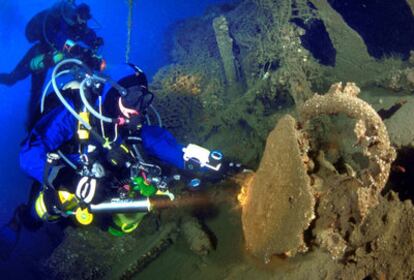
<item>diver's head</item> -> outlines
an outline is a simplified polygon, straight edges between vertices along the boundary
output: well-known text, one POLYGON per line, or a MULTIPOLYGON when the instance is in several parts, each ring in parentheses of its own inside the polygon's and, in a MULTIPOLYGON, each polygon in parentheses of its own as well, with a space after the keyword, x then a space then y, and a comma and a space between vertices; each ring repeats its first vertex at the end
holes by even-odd
MULTIPOLYGON (((122 104, 126 107, 140 111, 145 110, 151 103, 154 95, 148 91, 148 83, 146 75, 140 68, 133 64, 124 64, 114 68, 108 67, 108 75, 121 87, 126 90, 126 95, 122 96, 122 104)), ((104 107, 109 108, 112 104, 118 104, 120 96, 119 90, 115 87, 111 87, 106 93, 105 102, 104 107)), ((119 115, 118 108, 113 106, 115 111, 110 112, 115 115, 119 115)))
POLYGON ((91 19, 92 17, 90 11, 90 7, 86 4, 83 3, 77 6, 76 7, 76 23, 79 24, 83 25, 87 23, 87 21, 91 19))
POLYGON ((68 25, 73 27, 74 26, 82 26, 86 25, 87 21, 92 18, 90 11, 90 7, 86 4, 83 3, 78 5, 75 5, 71 3, 67 2, 62 2, 58 4, 60 8, 60 12, 63 18, 68 25))

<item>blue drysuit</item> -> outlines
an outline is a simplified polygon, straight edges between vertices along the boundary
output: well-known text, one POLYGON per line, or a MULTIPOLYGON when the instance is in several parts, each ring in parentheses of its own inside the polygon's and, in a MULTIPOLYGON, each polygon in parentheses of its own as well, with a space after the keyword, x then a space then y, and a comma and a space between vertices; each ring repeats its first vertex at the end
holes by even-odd
MULTIPOLYGON (((23 142, 20 154, 20 164, 22 169, 32 178, 43 184, 43 179, 47 153, 55 151, 62 145, 72 139, 76 133, 77 125, 77 120, 63 106, 59 106, 44 116, 39 120, 31 131, 27 139, 23 142)), ((153 156, 166 163, 184 170, 183 150, 183 146, 178 143, 171 133, 161 127, 155 126, 144 125, 141 130, 141 135, 143 147, 146 152, 149 156, 153 156)))

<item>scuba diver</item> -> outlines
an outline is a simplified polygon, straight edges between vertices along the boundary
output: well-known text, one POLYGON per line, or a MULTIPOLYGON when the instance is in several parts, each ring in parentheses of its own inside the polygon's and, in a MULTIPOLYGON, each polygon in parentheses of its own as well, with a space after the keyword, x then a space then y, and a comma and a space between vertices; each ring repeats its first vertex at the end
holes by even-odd
POLYGON ((50 8, 40 12, 33 17, 26 26, 26 37, 29 42, 34 44, 26 53, 11 73, 0 73, 0 84, 11 86, 17 82, 26 78, 31 74, 31 90, 29 106, 27 129, 30 130, 34 123, 33 119, 37 112, 39 100, 48 69, 52 67, 65 58, 75 57, 81 59, 92 68, 99 69, 103 61, 101 57, 96 54, 98 49, 104 42, 102 38, 97 36, 93 29, 88 27, 87 22, 92 18, 89 6, 85 4, 76 5, 71 1, 65 0, 57 3, 50 8))
POLYGON ((175 181, 184 180, 188 187, 195 189, 199 188, 201 181, 198 171, 209 176, 213 174, 224 174, 233 171, 238 172, 241 166, 224 163, 222 152, 215 150, 211 151, 195 144, 182 145, 163 127, 161 118, 152 103, 155 95, 149 91, 146 75, 134 64, 125 65, 129 74, 122 73, 122 78, 117 80, 93 71, 82 61, 75 59, 66 59, 57 64, 52 74, 52 80, 48 85, 53 86, 53 91, 47 97, 42 95, 41 104, 42 116, 36 123, 23 143, 20 154, 21 167, 35 181, 28 204, 17 208, 11 221, 0 230, 0 247, 4 257, 8 257, 16 243, 21 226, 34 231, 44 223, 70 219, 81 225, 97 224, 112 235, 121 236, 135 230, 145 215, 154 209, 159 209, 171 206, 175 197, 171 189, 175 181), (57 79, 62 76, 69 76, 73 77, 62 88, 58 87, 57 79), (175 167, 180 173, 173 172, 175 167))

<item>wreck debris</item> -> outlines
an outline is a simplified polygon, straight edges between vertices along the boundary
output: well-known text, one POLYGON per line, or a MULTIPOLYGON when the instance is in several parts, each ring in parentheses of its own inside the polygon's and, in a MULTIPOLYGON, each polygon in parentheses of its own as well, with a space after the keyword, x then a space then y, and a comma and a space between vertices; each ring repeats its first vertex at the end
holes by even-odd
POLYGON ((318 76, 322 69, 319 66, 312 57, 308 50, 307 50, 302 46, 300 37, 305 34, 305 30, 293 24, 287 23, 280 29, 278 41, 281 46, 279 52, 280 62, 280 67, 270 78, 271 86, 278 91, 286 90, 293 99, 296 105, 299 106, 312 96, 311 84, 311 80, 314 81, 318 80, 318 76))
MULTIPOLYGON (((367 211, 372 205, 371 201, 366 201, 359 196, 359 190, 372 190, 363 186, 357 179, 344 175, 338 175, 336 174, 329 177, 323 178, 325 190, 318 199, 318 204, 316 211, 317 218, 312 229, 312 233, 315 239, 314 244, 330 252, 332 259, 342 259, 344 254, 348 247, 349 235, 354 229, 356 225, 361 223, 363 216, 367 215, 367 211)), ((369 198, 377 196, 369 196, 369 198)))
POLYGON ((296 128, 296 121, 291 116, 287 115, 280 120, 268 137, 264 154, 259 168, 247 192, 242 209, 242 220, 247 249, 254 255, 268 263, 272 255, 284 254, 292 256, 299 252, 303 252, 307 250, 303 235, 304 230, 308 228, 310 223, 314 217, 314 210, 315 200, 310 185, 310 181, 304 160, 308 145, 306 140, 296 128))
POLYGON ((381 87, 383 87, 394 92, 405 92, 410 93, 414 92, 414 69, 412 66, 404 68, 400 67, 395 67, 390 70, 385 76, 380 76, 380 79, 377 80, 377 84, 381 87))
MULTIPOLYGON (((345 175, 333 172, 324 176, 325 193, 319 197, 317 211, 318 218, 313 229, 316 244, 330 252, 333 259, 341 259, 347 249, 350 235, 356 226, 362 223, 368 216, 370 210, 378 204, 380 199, 380 193, 388 179, 391 165, 396 156, 395 150, 391 147, 389 137, 385 126, 380 117, 370 105, 357 97, 360 90, 354 83, 347 83, 344 88, 341 83, 333 84, 326 95, 316 95, 305 103, 299 110, 303 124, 316 117, 323 115, 335 115, 341 113, 356 121, 354 131, 357 141, 354 146, 360 146, 362 155, 368 159, 368 164, 355 171, 350 165, 345 162, 345 175)), ((320 151, 318 158, 321 166, 327 166, 320 159, 324 152, 320 151)), ((336 167, 328 164, 330 170, 336 167)))
POLYGON ((330 253, 333 259, 338 259, 342 257, 346 249, 347 245, 347 244, 340 234, 339 234, 332 229, 333 228, 329 228, 322 231, 320 232, 317 237, 317 242, 319 242, 321 247, 326 248, 330 253))
POLYGON ((206 233, 198 220, 187 213, 165 210, 158 220, 154 215, 143 220, 138 231, 119 237, 113 236, 95 227, 77 229, 67 228, 65 241, 57 247, 53 253, 43 264, 44 271, 54 279, 131 279, 143 270, 174 244, 177 239, 181 234, 187 242, 191 251, 201 256, 207 255, 213 248, 210 236, 206 233), (157 222, 162 222, 160 227, 157 222))
MULTIPOLYGON (((329 68, 330 81, 341 80, 355 81, 364 86, 366 83, 386 74, 394 68, 401 66, 401 60, 392 57, 383 59, 377 62, 368 52, 367 46, 361 36, 344 21, 343 17, 330 4, 328 0, 309 0, 316 8, 317 16, 322 20, 326 27, 327 31, 336 51, 336 62, 335 67, 329 68)), ((308 2, 301 0, 298 2, 308 2)))
POLYGON ((395 150, 391 147, 389 137, 385 126, 380 117, 370 105, 357 97, 360 90, 354 83, 347 83, 344 88, 341 83, 335 83, 330 89, 326 95, 316 95, 305 103, 300 109, 301 120, 305 122, 319 115, 331 115, 341 113, 345 113, 348 117, 358 120, 354 130, 358 140, 358 144, 363 148, 363 153, 369 160, 369 165, 366 169, 362 171, 361 179, 366 186, 375 188, 379 192, 384 186, 388 178, 391 164, 396 156, 395 150))
POLYGON ((54 251, 50 257, 42 263, 42 267, 50 279, 60 279, 64 280, 75 279, 102 279, 109 269, 113 262, 119 261, 119 255, 116 253, 124 253, 129 250, 127 244, 131 241, 128 235, 124 240, 116 239, 112 236, 103 232, 96 227, 74 228, 68 227, 65 231, 65 239, 54 251))
POLYGON ((267 261, 273 254, 282 254, 286 256, 293 256, 299 252, 305 252, 310 243, 304 243, 304 231, 312 229, 314 243, 330 252, 333 259, 341 259, 348 248, 349 236, 355 227, 363 222, 372 208, 378 204, 380 193, 388 178, 391 164, 395 158, 395 151, 390 145, 390 141, 384 124, 379 116, 371 106, 357 97, 360 89, 350 82, 343 88, 341 82, 333 85, 326 95, 316 95, 304 103, 299 109, 301 120, 300 126, 288 115, 282 118, 268 137, 264 154, 259 168, 249 185, 242 188, 242 219, 247 248, 256 256, 267 261), (368 163, 356 170, 348 162, 343 162, 344 172, 339 172, 336 166, 326 159, 323 149, 312 151, 308 140, 314 136, 312 131, 302 132, 298 127, 305 127, 309 120, 322 115, 335 115, 341 113, 356 121, 354 131, 356 138, 356 145, 361 148, 361 154, 367 158, 368 163), (315 216, 316 209, 318 217, 311 228, 309 227, 315 216), (314 170, 314 159, 320 168, 314 170))
MULTIPOLYGON (((412 49, 409 54, 409 59, 408 61, 411 66, 414 65, 414 52, 412 49)), ((408 0, 411 1, 413 2, 414 5, 414 1, 412 0, 408 0)))
POLYGON ((152 228, 147 219, 147 224, 144 219, 142 226, 143 231, 123 236, 122 238, 112 236, 94 227, 83 228, 79 229, 67 228, 64 242, 57 247, 53 253, 43 264, 43 268, 46 274, 52 279, 60 279, 64 280, 79 279, 129 279, 141 271, 174 243, 178 234, 178 226, 177 221, 172 221, 163 225, 157 230, 152 228))
POLYGON ((363 82, 361 79, 365 78, 368 73, 380 73, 378 70, 378 66, 374 59, 369 54, 367 48, 362 38, 357 32, 347 25, 340 14, 331 7, 328 0, 312 0, 310 1, 317 9, 317 13, 325 25, 336 51, 336 66, 332 69, 334 76, 342 79, 363 82))
POLYGON ((160 232, 150 240, 146 240, 146 242, 141 244, 141 246, 134 248, 132 252, 126 257, 129 261, 125 263, 119 263, 106 275, 106 279, 132 279, 132 277, 142 271, 147 265, 153 261, 164 251, 173 243, 176 238, 177 231, 177 225, 173 222, 167 224, 163 226, 160 232))
POLYGON ((386 109, 385 108, 381 109, 377 112, 378 114, 381 118, 383 120, 391 118, 403 105, 407 103, 407 100, 401 100, 390 107, 386 109))
POLYGON ((414 15, 414 0, 407 0, 407 2, 410 8, 413 15, 414 15))
POLYGON ((196 95, 200 94, 201 90, 201 75, 199 74, 186 73, 184 70, 179 67, 172 67, 170 72, 168 76, 162 81, 162 85, 163 89, 169 93, 187 95, 196 95))
POLYGON ((211 241, 207 233, 203 230, 201 225, 199 221, 195 218, 190 216, 188 216, 183 219, 181 226, 181 230, 191 250, 195 253, 201 256, 207 255, 213 248, 211 241))
POLYGON ((405 89, 407 84, 406 82, 407 80, 407 76, 404 70, 399 69, 390 73, 389 77, 386 78, 385 83, 385 88, 389 89, 394 92, 399 92, 405 89))
POLYGON ((163 95, 159 95, 159 98, 155 100, 155 102, 157 109, 162 116, 163 126, 176 135, 177 137, 184 136, 195 139, 198 134, 198 130, 195 126, 198 122, 202 122, 203 115, 202 105, 199 99, 192 95, 174 93, 173 92, 163 95), (184 115, 189 116, 185 118, 181 117, 184 115))
POLYGON ((413 127, 412 122, 414 115, 414 101, 412 97, 407 97, 407 103, 400 109, 390 118, 385 120, 385 123, 389 132, 391 141, 397 148, 410 147, 414 146, 414 125, 413 127))
POLYGON ((213 26, 215 33, 217 43, 221 58, 224 70, 227 83, 230 85, 234 84, 238 80, 238 76, 235 57, 233 53, 233 40, 230 35, 228 23, 226 18, 223 15, 218 17, 213 20, 213 26))

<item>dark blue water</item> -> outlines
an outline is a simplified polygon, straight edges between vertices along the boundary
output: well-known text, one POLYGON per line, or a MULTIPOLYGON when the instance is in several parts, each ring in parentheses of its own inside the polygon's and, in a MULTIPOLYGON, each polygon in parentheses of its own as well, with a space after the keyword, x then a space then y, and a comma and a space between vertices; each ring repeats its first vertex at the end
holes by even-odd
MULTIPOLYGON (((30 181, 20 170, 18 160, 19 144, 25 136, 24 127, 30 84, 28 78, 12 87, 0 86, 0 145, 2 153, 0 160, 0 224, 4 224, 10 217, 15 206, 26 200, 29 191, 30 181)), ((164 44, 164 36, 167 29, 173 22, 182 19, 202 15, 207 6, 211 4, 230 1, 222 0, 199 0, 195 1, 181 0, 167 0, 151 1, 134 1, 133 16, 133 25, 131 45, 130 61, 136 63, 151 77, 157 69, 168 62, 168 56, 165 51, 164 44)), ((43 0, 22 0, 18 1, 0 0, 0 72, 6 72, 11 71, 31 45, 26 40, 24 34, 25 25, 32 16, 41 10, 49 7, 55 1, 43 0)), ((101 26, 95 31, 106 40, 102 52, 109 65, 123 63, 125 59, 125 50, 127 38, 127 31, 128 1, 120 0, 107 1, 89 0, 76 3, 86 3, 90 5, 94 18, 101 26)), ((47 253, 51 246, 50 241, 57 239, 43 232, 35 234, 23 233, 23 238, 16 256, 18 269, 11 264, 8 270, 13 272, 12 276, 3 271, 4 267, 0 267, 0 279, 29 279, 27 274, 32 274, 32 278, 36 278, 30 265, 21 265, 24 260, 32 259, 47 253)))
POLYGON ((408 5, 405 0, 329 0, 328 2, 342 15, 347 24, 358 32, 364 40, 367 46, 369 54, 376 58, 380 58, 394 54, 402 56, 404 58, 408 58, 410 50, 414 49, 414 18, 408 5))
POLYGON ((323 65, 335 66, 336 58, 336 51, 329 37, 329 35, 324 24, 321 20, 313 20, 307 23, 300 19, 296 19, 292 21, 292 22, 304 29, 306 33, 301 37, 301 42, 304 48, 310 51, 313 56, 317 61, 323 65))

